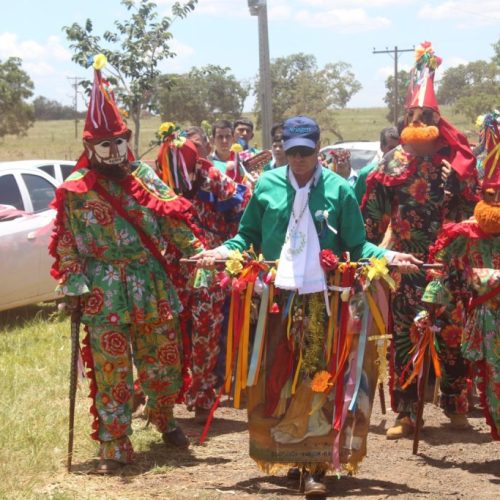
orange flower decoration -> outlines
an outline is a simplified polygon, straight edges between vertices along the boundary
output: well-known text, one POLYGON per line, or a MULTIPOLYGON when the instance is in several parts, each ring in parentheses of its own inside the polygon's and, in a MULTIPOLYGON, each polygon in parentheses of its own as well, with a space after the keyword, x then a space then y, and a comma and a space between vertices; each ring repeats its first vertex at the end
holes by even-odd
POLYGON ((428 195, 429 187, 427 183, 424 179, 418 179, 409 187, 409 191, 417 203, 424 204, 428 199, 428 195))
POLYGON ((326 371, 321 371, 316 373, 311 383, 311 387, 312 391, 317 392, 324 392, 330 387, 329 381, 331 378, 331 374, 326 371))

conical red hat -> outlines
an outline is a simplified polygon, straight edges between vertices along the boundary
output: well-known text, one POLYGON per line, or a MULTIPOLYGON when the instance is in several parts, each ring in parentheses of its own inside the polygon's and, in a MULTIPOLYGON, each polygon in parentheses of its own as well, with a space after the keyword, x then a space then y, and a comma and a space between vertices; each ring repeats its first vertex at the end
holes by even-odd
POLYGON ((102 139, 119 136, 127 132, 128 129, 123 120, 115 101, 114 95, 110 88, 109 83, 102 77, 100 69, 95 69, 94 78, 83 134, 83 140, 102 139))
POLYGON ((417 83, 407 105, 408 108, 423 107, 430 108, 439 113, 439 109, 434 89, 434 72, 431 73, 426 67, 421 81, 417 83))
POLYGON ((482 133, 484 134, 485 152, 485 156, 483 161, 484 175, 482 186, 483 189, 493 188, 498 189, 500 188, 500 137, 499 122, 500 116, 496 113, 489 113, 484 116, 482 127, 482 133))
POLYGON ((421 43, 415 50, 415 66, 411 72, 411 77, 405 104, 406 108, 424 107, 432 109, 439 113, 439 109, 434 88, 434 77, 435 71, 443 60, 435 55, 431 43, 426 41, 421 43))

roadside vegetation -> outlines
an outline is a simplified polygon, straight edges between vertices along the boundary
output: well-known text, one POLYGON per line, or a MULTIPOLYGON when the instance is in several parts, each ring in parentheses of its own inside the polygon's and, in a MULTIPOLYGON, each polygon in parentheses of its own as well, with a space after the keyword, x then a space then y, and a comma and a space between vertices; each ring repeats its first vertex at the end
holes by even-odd
MULTIPOLYGON (((82 129, 84 124, 84 120, 79 119, 75 138, 75 120, 54 120, 52 121, 36 121, 33 126, 26 131, 26 136, 22 137, 8 135, 0 139, 0 161, 35 159, 54 159, 77 160, 82 151, 82 129)), ((390 125, 386 118, 387 108, 348 108, 335 111, 335 119, 342 134, 346 141, 365 140, 374 141, 379 139, 379 133, 381 129, 390 125)), ((150 142, 155 139, 155 135, 162 120, 159 116, 152 116, 141 119, 141 140, 139 149, 142 154, 150 149, 150 142)), ((475 127, 465 116, 455 113, 449 106, 443 106, 441 110, 444 116, 459 129, 471 135, 470 141, 475 142, 477 138, 475 127)), ((326 145, 336 142, 339 138, 325 130, 322 134, 322 144, 326 145)), ((153 161, 158 149, 154 148, 144 155, 144 159, 153 161)), ((257 129, 254 142, 258 146, 261 142, 261 131, 257 129)), ((245 114, 255 121, 255 116, 250 113, 245 114)), ((168 121, 174 121, 176 117, 167 117, 168 121)), ((188 125, 187 122, 180 125, 188 125)))

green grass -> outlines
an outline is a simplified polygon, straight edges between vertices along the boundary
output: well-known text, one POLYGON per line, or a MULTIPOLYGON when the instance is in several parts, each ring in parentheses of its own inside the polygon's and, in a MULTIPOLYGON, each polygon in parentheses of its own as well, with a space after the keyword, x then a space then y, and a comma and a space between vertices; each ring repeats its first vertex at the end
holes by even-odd
MULTIPOLYGON (((65 495, 65 479, 59 482, 58 478, 65 469, 67 448, 70 341, 70 321, 57 315, 55 307, 49 304, 39 304, 0 313, 0 498, 76 498, 69 493, 65 495), (51 487, 50 496, 46 491, 51 487)), ((78 464, 79 472, 85 473, 92 468, 98 445, 89 437, 91 419, 89 412, 90 401, 87 397, 88 392, 87 381, 82 381, 78 390, 75 422, 74 463, 78 464)), ((134 449, 139 452, 149 449, 151 443, 159 439, 151 427, 146 430, 134 433, 134 449)))
MULTIPOLYGON (((9 136, 0 139, 0 161, 31 159, 57 159, 76 160, 82 152, 82 143, 81 139, 83 120, 78 123, 77 137, 75 139, 75 130, 74 121, 68 120, 59 121, 40 121, 27 131, 27 135, 23 137, 9 136)), ((386 120, 387 108, 351 108, 335 112, 335 117, 341 132, 345 140, 378 140, 380 129, 392 125, 386 120)), ((161 122, 160 117, 149 117, 142 120, 141 125, 141 142, 140 149, 141 153, 147 151, 150 143, 161 122)), ((452 112, 451 108, 444 106, 441 109, 443 116, 459 129, 465 132, 473 131, 472 141, 476 140, 474 125, 463 116, 452 112)), ((330 133, 324 133, 322 139, 322 145, 327 145, 339 139, 330 133)), ((157 151, 153 148, 143 159, 154 160, 157 151)), ((261 130, 256 130, 254 143, 258 145, 261 143, 261 130)))

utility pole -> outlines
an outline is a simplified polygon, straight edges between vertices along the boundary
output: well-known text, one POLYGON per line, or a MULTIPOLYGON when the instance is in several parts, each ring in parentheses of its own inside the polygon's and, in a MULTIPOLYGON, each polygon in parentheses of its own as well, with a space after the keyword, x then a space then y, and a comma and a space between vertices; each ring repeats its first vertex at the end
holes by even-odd
POLYGON ((415 50, 414 47, 410 49, 399 49, 396 45, 393 50, 386 48, 386 50, 378 50, 373 49, 373 54, 394 54, 394 99, 393 116, 394 126, 397 126, 398 117, 399 113, 398 104, 399 100, 398 77, 398 54, 405 52, 412 52, 415 50))
POLYGON ((78 117, 77 112, 78 114, 77 107, 78 85, 83 81, 85 81, 85 79, 78 77, 74 76, 76 77, 67 77, 67 79, 71 81, 72 80, 75 82, 70 85, 74 88, 73 106, 74 112, 75 137, 76 140, 78 137, 78 117))
POLYGON ((259 94, 261 106, 262 136, 262 145, 263 149, 271 149, 271 139, 270 135, 272 126, 272 90, 270 74, 270 62, 267 15, 267 4, 266 0, 248 0, 248 7, 252 16, 258 16, 259 48, 259 77, 260 83, 259 94))

